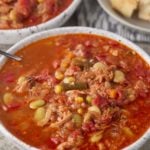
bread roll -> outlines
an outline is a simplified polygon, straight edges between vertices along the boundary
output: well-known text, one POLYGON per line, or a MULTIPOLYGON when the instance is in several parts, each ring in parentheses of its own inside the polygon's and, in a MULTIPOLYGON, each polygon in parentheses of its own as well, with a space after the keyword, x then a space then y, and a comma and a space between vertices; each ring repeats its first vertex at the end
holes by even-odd
POLYGON ((139 5, 139 18, 145 20, 150 21, 150 0, 140 0, 139 5))
POLYGON ((140 0, 110 0, 113 8, 117 10, 119 12, 126 17, 130 18, 133 14, 135 10, 136 10, 138 6, 138 1, 140 0))

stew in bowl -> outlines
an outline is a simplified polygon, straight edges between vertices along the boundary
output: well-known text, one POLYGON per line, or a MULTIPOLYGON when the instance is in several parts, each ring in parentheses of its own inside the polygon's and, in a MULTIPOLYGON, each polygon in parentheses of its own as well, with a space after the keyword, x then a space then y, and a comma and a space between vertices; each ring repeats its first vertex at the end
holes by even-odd
POLYGON ((0 2, 0 29, 16 29, 23 28, 36 25, 47 21, 55 17, 68 7, 73 1, 74 0, 3 0, 1 1, 0 2))
MULTIPOLYGON (((15 136, 29 145, 44 150, 80 150, 90 149, 95 150, 118 150, 127 147, 139 139, 148 129, 150 125, 150 64, 145 58, 150 59, 144 52, 140 53, 133 49, 133 45, 125 40, 124 45, 122 38, 118 37, 114 41, 115 37, 112 33, 87 28, 83 28, 84 32, 78 28, 68 28, 60 30, 65 32, 59 33, 59 29, 53 31, 43 32, 44 39, 40 39, 42 32, 24 41, 35 41, 23 47, 15 54, 23 58, 23 62, 17 62, 8 60, 2 68, 0 72, 0 119, 3 125, 15 136), (125 45, 132 45, 132 49, 125 45), (72 29, 75 31, 68 32, 72 29), (145 57, 140 54, 146 55, 145 57)), ((24 43, 19 42, 21 46, 24 43)))

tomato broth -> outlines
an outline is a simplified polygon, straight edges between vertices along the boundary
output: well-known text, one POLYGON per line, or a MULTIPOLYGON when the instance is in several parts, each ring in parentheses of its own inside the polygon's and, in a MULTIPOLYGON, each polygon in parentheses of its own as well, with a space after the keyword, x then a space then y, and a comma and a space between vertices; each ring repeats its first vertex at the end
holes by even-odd
POLYGON ((86 150, 119 150, 131 144, 141 137, 150 126, 150 66, 134 51, 122 44, 116 41, 107 38, 94 35, 84 34, 70 34, 66 35, 62 35, 41 40, 27 46, 15 54, 24 58, 20 63, 9 59, 0 72, 0 120, 11 133, 28 144, 44 150, 64 150, 68 149, 71 150, 75 149, 86 150))

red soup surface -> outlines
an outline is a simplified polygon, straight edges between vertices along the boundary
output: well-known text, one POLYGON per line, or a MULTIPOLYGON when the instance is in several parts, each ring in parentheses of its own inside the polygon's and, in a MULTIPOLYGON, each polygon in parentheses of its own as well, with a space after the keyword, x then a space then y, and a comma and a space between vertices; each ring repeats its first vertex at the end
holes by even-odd
POLYGON ((36 42, 20 50, 16 55, 23 57, 23 61, 19 62, 9 60, 0 71, 0 120, 11 133, 28 144, 43 150, 119 150, 134 142, 144 134, 150 125, 150 67, 139 55, 129 48, 116 41, 106 38, 94 35, 82 34, 72 34, 53 37, 36 42))
POLYGON ((0 29, 15 29, 27 27, 39 24, 47 21, 55 17, 68 7, 73 1, 74 0, 0 0, 0 29))

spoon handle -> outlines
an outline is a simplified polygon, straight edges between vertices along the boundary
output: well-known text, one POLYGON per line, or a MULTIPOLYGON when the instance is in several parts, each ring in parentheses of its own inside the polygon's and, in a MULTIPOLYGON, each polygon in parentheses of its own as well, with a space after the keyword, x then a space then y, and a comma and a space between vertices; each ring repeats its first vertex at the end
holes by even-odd
POLYGON ((8 53, 1 50, 0 49, 0 54, 12 59, 16 60, 17 61, 21 61, 22 59, 22 58, 8 53))

